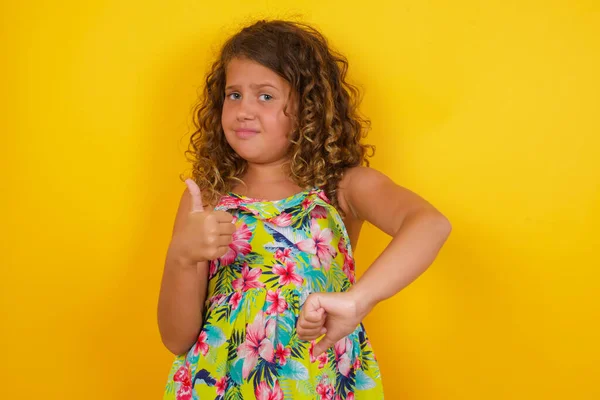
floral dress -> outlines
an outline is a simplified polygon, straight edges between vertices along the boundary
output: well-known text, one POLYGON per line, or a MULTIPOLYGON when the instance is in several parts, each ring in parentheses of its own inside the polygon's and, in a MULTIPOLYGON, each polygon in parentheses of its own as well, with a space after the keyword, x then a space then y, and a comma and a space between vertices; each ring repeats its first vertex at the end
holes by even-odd
POLYGON ((215 209, 227 211, 233 215, 236 228, 228 253, 210 263, 208 292, 202 329, 196 342, 186 354, 176 357, 170 372, 164 395, 164 400, 212 400, 249 399, 272 400, 294 399, 327 400, 382 399, 383 393, 380 372, 375 356, 362 324, 352 333, 317 358, 311 353, 315 342, 302 341, 297 337, 296 324, 302 305, 311 292, 346 292, 355 281, 354 262, 348 234, 340 216, 321 189, 313 189, 276 201, 262 201, 230 193, 222 197, 215 209))

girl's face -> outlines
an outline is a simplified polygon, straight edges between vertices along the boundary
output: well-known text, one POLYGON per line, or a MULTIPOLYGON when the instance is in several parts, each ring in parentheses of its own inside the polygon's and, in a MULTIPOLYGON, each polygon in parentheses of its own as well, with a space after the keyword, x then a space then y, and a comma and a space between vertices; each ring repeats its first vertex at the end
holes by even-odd
MULTIPOLYGON (((284 114, 284 108, 288 100, 291 88, 288 82, 270 69, 260 64, 245 58, 234 58, 228 64, 226 70, 225 100, 223 105, 221 121, 226 139, 237 154, 248 162, 262 164, 276 163, 281 161, 285 158, 290 145, 289 136, 292 130, 293 125, 291 117, 284 114)), ((294 109, 290 103, 287 110, 288 114, 292 113, 294 109)))

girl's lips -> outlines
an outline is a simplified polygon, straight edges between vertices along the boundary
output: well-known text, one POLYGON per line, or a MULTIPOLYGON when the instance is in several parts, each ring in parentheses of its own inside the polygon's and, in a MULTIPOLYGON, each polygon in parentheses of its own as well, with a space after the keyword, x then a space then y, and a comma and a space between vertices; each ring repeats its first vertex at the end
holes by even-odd
POLYGON ((258 131, 257 130, 249 129, 238 129, 234 130, 236 134, 239 138, 244 139, 250 138, 258 134, 258 131))

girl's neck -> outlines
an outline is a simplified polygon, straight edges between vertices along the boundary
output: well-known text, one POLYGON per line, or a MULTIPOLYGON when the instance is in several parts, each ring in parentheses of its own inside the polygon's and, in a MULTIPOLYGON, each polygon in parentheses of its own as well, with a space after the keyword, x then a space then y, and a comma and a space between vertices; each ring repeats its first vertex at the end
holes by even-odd
POLYGON ((276 183, 281 184, 287 181, 291 181, 288 172, 288 162, 280 161, 280 162, 269 164, 260 164, 248 163, 246 171, 242 179, 247 185, 254 183, 262 184, 267 183, 276 183))
POLYGON ((280 162, 275 164, 248 164, 246 172, 242 178, 243 183, 235 185, 232 191, 238 194, 253 198, 269 200, 276 200, 286 198, 303 190, 289 176, 287 162, 280 162))

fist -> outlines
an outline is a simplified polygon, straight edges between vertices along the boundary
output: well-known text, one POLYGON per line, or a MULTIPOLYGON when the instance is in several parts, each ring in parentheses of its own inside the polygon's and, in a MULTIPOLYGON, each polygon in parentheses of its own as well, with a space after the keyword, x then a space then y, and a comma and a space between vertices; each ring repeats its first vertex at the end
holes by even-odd
POLYGON ((314 357, 317 357, 340 340, 353 332, 361 322, 369 311, 351 292, 334 292, 332 293, 313 293, 309 295, 301 310, 297 325, 298 337, 302 340, 312 341, 324 334, 324 336, 314 345, 313 352, 314 357))
POLYGON ((191 264, 195 265, 196 263, 215 259, 225 255, 229 249, 229 245, 232 241, 232 236, 236 229, 233 223, 233 218, 229 213, 222 211, 205 211, 203 205, 201 191, 197 185, 193 180, 189 179, 185 181, 191 196, 191 210, 186 216, 181 230, 173 237, 172 246, 177 249, 180 256, 191 264))

